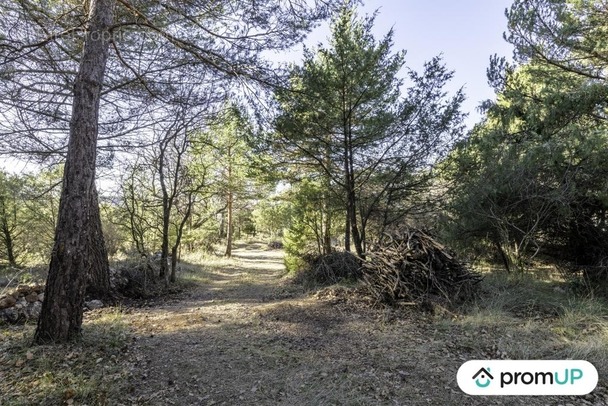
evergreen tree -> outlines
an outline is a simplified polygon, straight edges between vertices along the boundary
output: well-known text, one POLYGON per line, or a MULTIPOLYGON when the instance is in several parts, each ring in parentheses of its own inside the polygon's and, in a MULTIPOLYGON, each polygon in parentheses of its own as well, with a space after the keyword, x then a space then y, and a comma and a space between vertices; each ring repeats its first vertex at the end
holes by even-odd
MULTIPOLYGON (((276 122, 278 141, 286 158, 299 168, 310 168, 323 182, 325 208, 321 212, 329 214, 330 201, 342 202, 345 214, 345 249, 351 250, 351 237, 357 255, 363 257, 366 250, 368 224, 374 216, 387 219, 392 216, 376 216, 382 207, 387 208, 394 205, 384 203, 398 195, 403 196, 413 192, 413 185, 425 183, 419 179, 412 182, 413 174, 419 174, 435 160, 444 154, 451 142, 461 134, 462 114, 458 111, 464 96, 459 92, 452 98, 447 98, 443 89, 452 76, 437 57, 426 64, 422 75, 410 71, 411 87, 406 90, 406 97, 401 96, 400 87, 403 83, 398 74, 404 65, 404 52, 392 53, 392 31, 377 42, 371 33, 375 17, 358 18, 354 7, 346 5, 332 23, 332 31, 329 46, 306 52, 303 67, 293 67, 289 89, 277 93, 277 99, 281 113, 276 122)), ((331 220, 324 225, 327 230, 331 229, 331 220)), ((393 221, 401 220, 401 216, 393 216, 393 221)))
POLYGON ((507 269, 525 267, 526 260, 540 253, 580 264, 595 265, 604 258, 608 249, 606 231, 607 190, 608 120, 607 46, 605 40, 608 27, 608 11, 602 2, 571 0, 516 0, 508 11, 509 29, 506 38, 514 47, 517 66, 508 65, 503 58, 493 57, 488 71, 490 82, 497 92, 497 102, 485 103, 486 118, 473 132, 469 141, 453 153, 457 168, 452 174, 458 187, 452 202, 455 216, 453 224, 457 239, 469 246, 489 244, 496 248, 507 269))
POLYGON ((240 205, 247 202, 251 191, 249 179, 251 171, 251 149, 249 145, 253 132, 252 127, 248 118, 239 106, 230 102, 217 116, 212 119, 208 129, 199 136, 195 141, 199 146, 198 151, 206 156, 207 160, 213 164, 210 170, 215 171, 215 187, 225 206, 225 217, 226 243, 225 256, 230 258, 235 234, 235 225, 236 215, 240 205))

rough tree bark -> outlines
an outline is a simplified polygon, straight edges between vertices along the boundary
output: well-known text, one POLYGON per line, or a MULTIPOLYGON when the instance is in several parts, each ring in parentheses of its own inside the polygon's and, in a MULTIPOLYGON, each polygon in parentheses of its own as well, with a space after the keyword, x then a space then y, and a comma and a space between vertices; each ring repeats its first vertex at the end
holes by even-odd
POLYGON ((95 283, 106 278, 101 274, 109 272, 105 246, 101 232, 101 226, 95 181, 96 154, 100 95, 107 61, 110 36, 109 28, 113 21, 115 0, 91 0, 88 27, 80 66, 74 85, 74 93, 67 154, 64 171, 62 192, 53 248, 42 309, 34 339, 36 344, 68 342, 81 336, 84 297, 88 279, 95 283))
POLYGON ((90 212, 90 218, 89 227, 90 225, 89 239, 90 255, 93 256, 92 261, 93 265, 88 272, 88 277, 86 289, 86 294, 99 299, 108 299, 111 297, 110 278, 108 256, 102 229, 101 217, 98 199, 98 194, 95 186, 93 183, 90 212))

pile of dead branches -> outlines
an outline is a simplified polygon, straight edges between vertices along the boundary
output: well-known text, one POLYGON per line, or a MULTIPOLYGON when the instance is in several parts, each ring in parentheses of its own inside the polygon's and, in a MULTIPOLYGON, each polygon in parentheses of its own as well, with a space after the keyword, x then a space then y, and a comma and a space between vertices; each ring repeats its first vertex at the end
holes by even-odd
POLYGON ((355 255, 349 252, 331 252, 333 253, 304 258, 308 265, 297 274, 295 282, 306 285, 331 285, 339 282, 343 280, 356 280, 361 278, 362 274, 361 272, 360 261, 355 255))
POLYGON ((126 262, 110 270, 111 276, 111 284, 115 292, 125 297, 135 299, 154 297, 159 295, 164 291, 166 286, 163 280, 158 277, 160 266, 157 261, 142 261, 138 262, 126 262))
POLYGON ((420 304, 436 298, 449 304, 453 304, 471 299, 475 292, 477 283, 481 282, 481 275, 472 271, 454 257, 453 253, 432 238, 429 234, 414 228, 403 228, 386 234, 381 239, 366 255, 366 259, 362 267, 365 282, 374 298, 383 304, 394 305, 402 301, 420 304))

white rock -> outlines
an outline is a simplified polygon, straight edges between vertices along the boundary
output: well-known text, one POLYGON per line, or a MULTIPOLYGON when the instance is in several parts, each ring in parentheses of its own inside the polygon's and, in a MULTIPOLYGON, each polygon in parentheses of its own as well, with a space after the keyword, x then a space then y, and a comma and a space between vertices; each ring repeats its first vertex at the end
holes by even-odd
POLYGON ((27 307, 26 312, 27 315, 29 319, 36 319, 39 317, 42 307, 42 303, 40 302, 33 302, 27 307))
POLYGON ((104 307, 104 305, 102 301, 100 300, 90 300, 92 301, 85 302, 85 306, 90 310, 93 310, 98 309, 104 307))
POLYGON ((19 313, 14 307, 12 308, 5 309, 1 311, 0 312, 0 319, 2 319, 6 321, 7 322, 12 323, 16 322, 19 318, 19 313))

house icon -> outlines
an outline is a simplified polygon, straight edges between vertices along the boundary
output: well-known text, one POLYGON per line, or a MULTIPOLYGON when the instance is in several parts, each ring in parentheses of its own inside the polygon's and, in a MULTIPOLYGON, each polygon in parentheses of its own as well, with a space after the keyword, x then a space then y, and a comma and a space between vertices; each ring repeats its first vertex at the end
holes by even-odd
POLYGON ((473 377, 472 379, 474 379, 477 386, 481 388, 484 388, 490 385, 491 381, 494 379, 490 372, 490 368, 481 368, 473 377))

